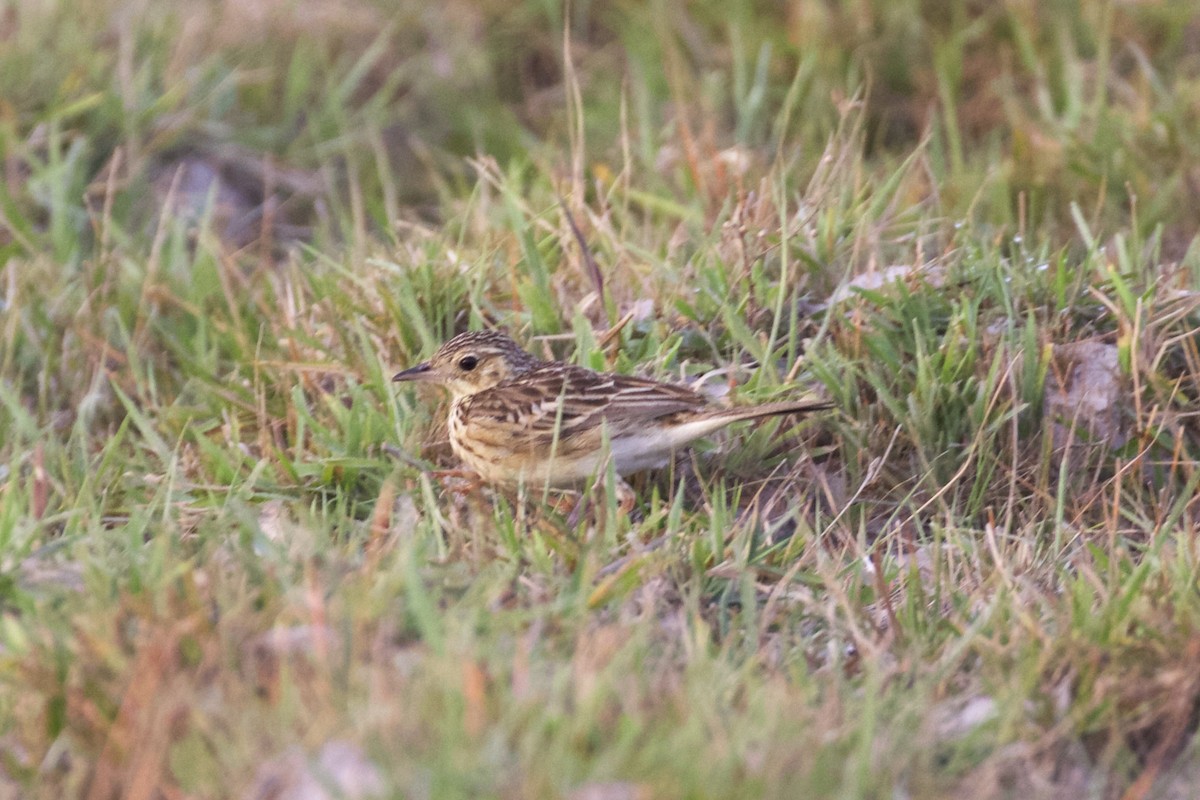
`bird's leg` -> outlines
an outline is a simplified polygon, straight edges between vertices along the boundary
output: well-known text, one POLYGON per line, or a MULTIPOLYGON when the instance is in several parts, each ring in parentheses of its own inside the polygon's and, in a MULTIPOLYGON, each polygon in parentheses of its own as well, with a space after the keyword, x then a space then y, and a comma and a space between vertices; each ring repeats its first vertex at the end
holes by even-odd
POLYGON ((546 497, 546 505, 554 512, 559 515, 568 517, 577 511, 581 494, 582 493, 575 491, 562 490, 553 492, 550 496, 546 497))
POLYGON ((617 476, 613 489, 616 495, 618 512, 623 516, 628 517, 633 511, 636 505, 637 496, 632 486, 622 476, 617 476))
MULTIPOLYGON (((584 510, 587 504, 588 497, 586 493, 579 492, 566 518, 566 524, 568 529, 572 530, 576 528, 581 520, 584 510)), ((567 502, 570 498, 564 495, 561 500, 567 502)))
MULTIPOLYGON (((635 510, 637 495, 633 488, 625 479, 618 475, 611 486, 611 490, 616 497, 616 509, 618 516, 628 517, 635 510)), ((602 489, 608 481, 604 480, 593 486, 592 492, 581 493, 578 502, 568 518, 568 525, 573 528, 577 526, 587 505, 590 501, 601 512, 606 506, 602 499, 597 498, 595 494, 597 489, 602 489)))
POLYGON ((450 469, 448 470, 435 470, 430 472, 431 477, 440 482, 445 490, 461 495, 469 494, 482 487, 483 482, 480 476, 473 471, 464 469, 450 469))

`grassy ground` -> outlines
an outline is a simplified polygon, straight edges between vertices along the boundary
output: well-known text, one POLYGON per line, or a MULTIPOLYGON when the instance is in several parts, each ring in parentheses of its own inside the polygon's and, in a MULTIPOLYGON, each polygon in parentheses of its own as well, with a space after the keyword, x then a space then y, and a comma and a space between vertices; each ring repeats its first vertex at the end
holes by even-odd
POLYGON ((1200 326, 1200 16, 1183 3, 888 2, 571 4, 280 1, 179 4, 131 0, 2 4, 0 9, 0 797, 492 797, 1187 798, 1199 780, 1200 594, 1198 590, 1200 326), (455 330, 500 324, 533 348, 592 366, 725 387, 737 403, 824 392, 838 407, 801 423, 735 427, 639 485, 639 508, 626 517, 602 488, 575 528, 534 498, 448 493, 429 470, 453 464, 437 434, 446 398, 388 383, 455 330))

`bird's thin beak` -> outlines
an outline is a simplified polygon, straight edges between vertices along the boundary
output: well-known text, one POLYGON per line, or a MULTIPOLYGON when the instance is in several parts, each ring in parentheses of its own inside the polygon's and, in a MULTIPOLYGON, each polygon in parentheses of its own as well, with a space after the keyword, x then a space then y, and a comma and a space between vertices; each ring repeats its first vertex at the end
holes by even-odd
POLYGON ((429 363, 425 362, 395 374, 392 379, 394 382, 413 381, 428 381, 434 379, 434 374, 429 363))

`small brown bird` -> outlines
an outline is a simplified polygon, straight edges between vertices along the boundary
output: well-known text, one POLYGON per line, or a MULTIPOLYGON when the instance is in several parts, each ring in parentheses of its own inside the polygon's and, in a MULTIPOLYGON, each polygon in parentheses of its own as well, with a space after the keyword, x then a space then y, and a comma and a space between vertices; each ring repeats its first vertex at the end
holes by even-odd
POLYGON ((396 374, 392 380, 432 382, 447 387, 453 396, 448 427, 452 450, 488 483, 570 488, 597 474, 605 460, 604 436, 606 431, 616 474, 623 475, 666 464, 674 451, 733 422, 767 416, 807 412, 831 408, 829 403, 811 400, 773 403, 741 408, 712 407, 703 396, 690 388, 624 375, 596 372, 579 366, 541 360, 520 348, 510 337, 495 330, 463 333, 446 342, 430 360, 396 374))

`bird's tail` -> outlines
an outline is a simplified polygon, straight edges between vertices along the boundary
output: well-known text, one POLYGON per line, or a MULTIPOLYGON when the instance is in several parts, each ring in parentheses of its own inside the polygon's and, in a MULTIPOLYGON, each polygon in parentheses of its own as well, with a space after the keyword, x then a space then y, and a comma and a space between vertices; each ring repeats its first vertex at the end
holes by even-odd
POLYGON ((828 401, 809 400, 777 402, 742 408, 724 409, 713 416, 720 416, 729 422, 770 416, 790 414, 799 414, 831 409, 835 406, 828 401))

